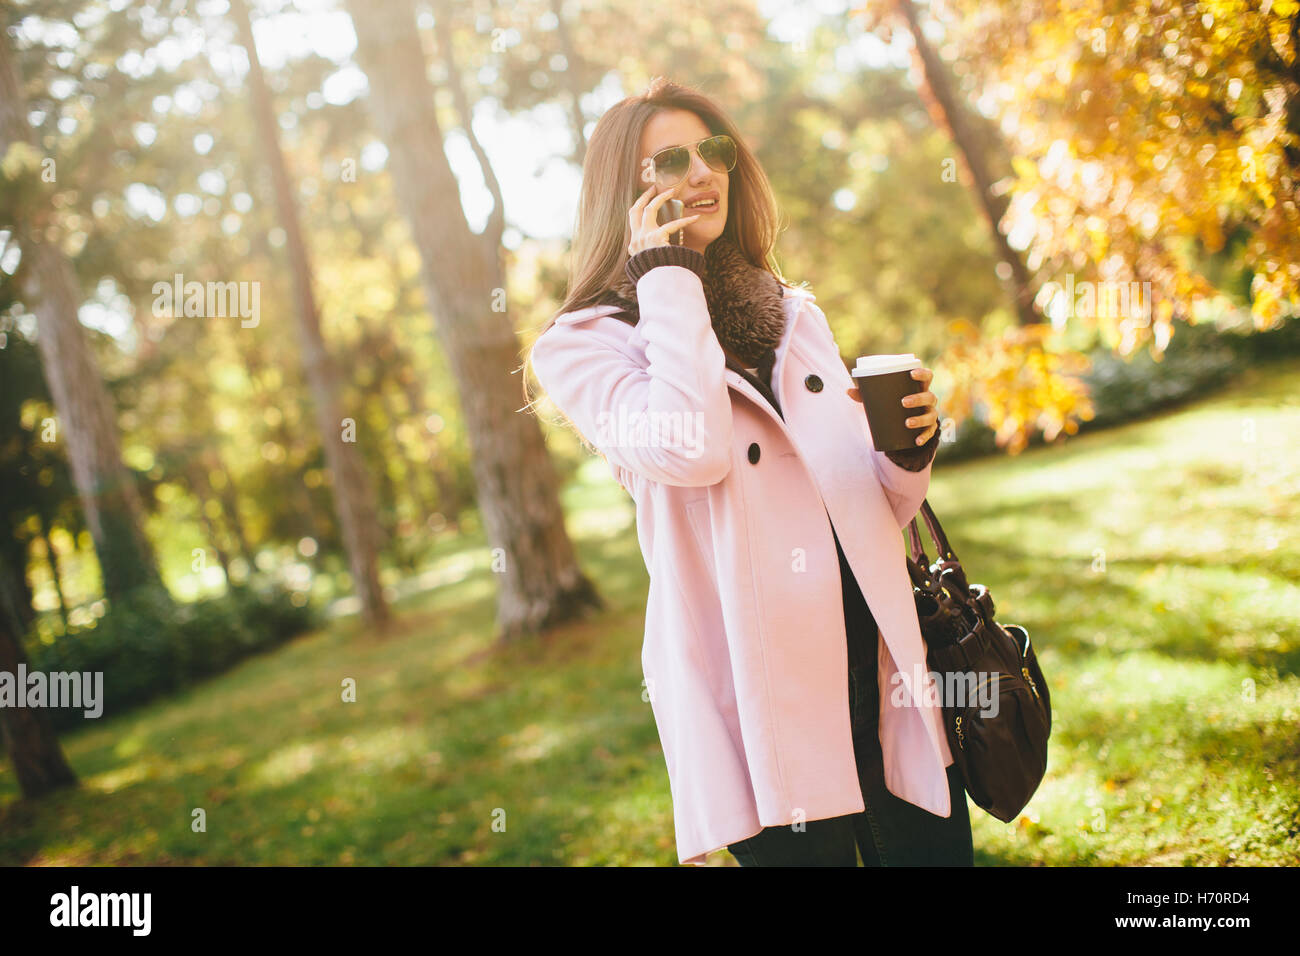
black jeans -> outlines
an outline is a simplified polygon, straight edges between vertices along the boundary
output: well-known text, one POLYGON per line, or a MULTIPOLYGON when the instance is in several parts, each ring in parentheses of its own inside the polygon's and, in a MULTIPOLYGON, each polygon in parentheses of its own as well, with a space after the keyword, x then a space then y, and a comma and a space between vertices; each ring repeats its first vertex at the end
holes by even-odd
POLYGON ((803 832, 788 826, 766 827, 756 835, 727 847, 741 866, 857 866, 856 845, 866 866, 973 866, 973 844, 964 785, 956 763, 947 768, 952 811, 948 818, 939 817, 890 793, 885 786, 882 756, 878 736, 878 692, 876 668, 861 664, 849 670, 849 696, 855 755, 865 810, 861 813, 805 822, 803 832))

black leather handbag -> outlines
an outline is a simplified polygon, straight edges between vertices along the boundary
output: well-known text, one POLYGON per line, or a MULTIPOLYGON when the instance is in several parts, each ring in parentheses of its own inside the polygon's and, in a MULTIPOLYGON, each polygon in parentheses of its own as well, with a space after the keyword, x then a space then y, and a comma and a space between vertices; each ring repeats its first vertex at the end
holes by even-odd
POLYGON ((921 632, 927 647, 927 662, 932 672, 943 677, 939 687, 948 745, 962 774, 967 792, 976 804, 1003 822, 1012 822, 1027 804, 1045 775, 1051 720, 1050 694, 1025 627, 1015 624, 999 624, 994 620, 995 606, 986 586, 970 583, 927 500, 919 510, 938 551, 935 562, 929 562, 920 539, 916 516, 908 524, 909 568, 921 632))

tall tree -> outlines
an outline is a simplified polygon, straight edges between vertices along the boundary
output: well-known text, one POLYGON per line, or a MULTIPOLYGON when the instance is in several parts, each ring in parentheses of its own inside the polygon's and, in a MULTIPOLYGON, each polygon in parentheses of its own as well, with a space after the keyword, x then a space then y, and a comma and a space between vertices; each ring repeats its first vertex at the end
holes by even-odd
POLYGON ((1034 307, 1038 288, 1021 254, 1010 245, 1002 221, 1009 205, 1009 198, 994 192, 995 179, 969 110, 955 87, 948 69, 923 30, 916 4, 910 0, 873 0, 866 11, 871 18, 890 17, 907 29, 910 36, 912 60, 919 93, 934 124, 948 136, 957 149, 972 192, 988 226, 997 257, 1009 267, 1008 283, 1019 323, 1030 326, 1043 320, 1034 307))
POLYGON ((323 339, 312 283, 312 271, 288 169, 279 141, 278 130, 270 94, 257 53, 251 22, 245 0, 231 0, 231 10, 249 61, 249 85, 255 121, 270 169, 280 223, 286 234, 286 243, 295 293, 294 312, 306 372, 312 390, 318 427, 334 481, 333 493, 353 579, 366 621, 380 623, 389 616, 378 575, 378 548, 382 535, 372 489, 356 444, 346 441, 339 401, 341 375, 323 339))
MULTIPOLYGON (((34 512, 42 528, 52 523, 60 503, 76 497, 65 461, 59 457, 24 424, 23 409, 30 402, 49 403, 48 387, 41 372, 36 346, 20 336, 6 332, 0 322, 0 560, 16 571, 0 576, 0 614, 8 614, 7 626, 16 634, 26 634, 34 621, 33 594, 24 572, 29 562, 30 524, 34 512)), ((0 292, 0 311, 6 306, 4 292, 0 292)))
MULTIPOLYGON (((511 372, 519 364, 520 346, 505 306, 501 243, 505 214, 500 191, 470 122, 470 109, 447 41, 440 52, 463 129, 482 168, 496 205, 481 236, 471 231, 460 203, 458 186, 445 154, 442 132, 411 0, 347 0, 358 39, 358 59, 370 82, 369 104, 390 153, 392 176, 422 261, 421 276, 438 335, 457 384, 470 445, 479 506, 501 584, 498 596, 498 635, 504 640, 539 630, 603 604, 589 580, 582 574, 566 531, 558 494, 558 481, 535 418, 518 413, 518 389, 511 372)), ((443 37, 450 37, 449 6, 437 9, 443 37)))
MULTIPOLYGON (((56 735, 50 726, 44 708, 4 706, 0 708, 0 736, 11 759, 22 796, 26 798, 37 798, 60 788, 77 785, 77 778, 65 759, 56 735)), ((11 624, 23 616, 23 609, 9 605, 10 598, 22 589, 12 584, 12 578, 23 572, 9 561, 4 552, 0 550, 0 601, 6 605, 0 608, 0 673, 9 673, 17 681, 20 666, 27 664, 20 633, 11 624)))
MULTIPOLYGON (((153 549, 143 530, 143 508, 132 476, 123 463, 115 412, 77 314, 81 296, 72 266, 52 236, 58 231, 49 209, 44 221, 16 222, 21 252, 24 294, 38 321, 38 345, 44 372, 53 399, 74 480, 98 556, 106 594, 112 598, 142 585, 162 586, 153 549)), ((27 119, 28 111, 15 56, 7 34, 0 36, 0 158, 22 154, 39 158, 38 144, 27 119)))

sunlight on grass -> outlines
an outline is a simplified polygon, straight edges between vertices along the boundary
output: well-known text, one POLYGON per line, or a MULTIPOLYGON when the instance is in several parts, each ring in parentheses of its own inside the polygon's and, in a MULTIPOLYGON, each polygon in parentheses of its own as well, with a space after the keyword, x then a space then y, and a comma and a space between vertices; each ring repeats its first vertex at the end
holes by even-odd
POLYGON ((112 793, 149 779, 153 776, 151 765, 146 761, 141 761, 86 779, 85 784, 88 788, 105 793, 112 793))
POLYGON ((531 723, 514 733, 504 735, 499 738, 499 742, 507 749, 503 756, 504 762, 526 763, 541 760, 574 736, 575 727, 544 726, 536 723, 531 723))
MULTIPOLYGON (((581 564, 609 603, 608 611, 506 647, 494 644, 497 580, 483 535, 475 531, 402 583, 397 628, 380 639, 347 618, 173 697, 62 738, 83 786, 32 805, 19 803, 12 768, 0 762, 0 864, 354 865, 675 865, 671 796, 653 717, 640 694, 646 580, 629 498, 599 459, 589 459, 562 493, 581 564), (356 703, 341 700, 343 679, 356 681, 356 703), (205 810, 207 831, 192 830, 193 809, 205 810), (499 810, 506 830, 492 829, 499 810)), ((1294 533, 1300 514, 1300 363, 1281 371, 1251 372, 1234 388, 1178 412, 1021 454, 936 468, 929 498, 973 580, 991 588, 1000 621, 1024 624, 1036 646, 1052 693, 1054 719, 1047 776, 1023 815, 1006 825, 971 805, 977 860, 980 865, 1295 865, 1300 862, 1300 548, 1294 533)), ((708 863, 735 865, 721 850, 708 863)))
POLYGON ((126 758, 136 757, 145 747, 147 742, 144 736, 139 734, 125 734, 114 745, 114 751, 119 757, 126 758))
POLYGON ((420 732, 410 733, 399 727, 390 726, 363 733, 353 733, 343 738, 339 743, 342 759, 351 770, 365 774, 381 774, 415 760, 422 760, 429 752, 427 735, 420 732))
POLYGON ((587 538, 596 538, 611 537, 634 526, 635 518, 635 510, 629 507, 609 507, 607 508, 592 508, 570 516, 567 523, 570 533, 576 537, 587 538))
POLYGON ((274 752, 249 772, 248 777, 250 782, 263 784, 270 787, 275 787, 299 779, 313 771, 326 753, 325 744, 320 741, 304 742, 291 744, 274 752))

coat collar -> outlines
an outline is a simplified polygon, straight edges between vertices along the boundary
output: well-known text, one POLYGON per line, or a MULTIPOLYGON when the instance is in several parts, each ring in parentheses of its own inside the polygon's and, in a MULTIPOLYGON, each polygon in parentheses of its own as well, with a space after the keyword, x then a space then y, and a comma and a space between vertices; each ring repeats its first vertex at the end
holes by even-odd
MULTIPOLYGON (((816 295, 804 286, 791 287, 782 285, 779 304, 783 312, 783 331, 775 347, 770 389, 758 380, 730 357, 726 358, 726 379, 729 387, 752 401, 763 411, 784 427, 784 418, 779 410, 782 391, 779 379, 787 365, 785 357, 795 336, 799 318, 804 312, 804 303, 816 302, 816 295)), ((620 319, 630 335, 636 324, 636 316, 629 315, 626 309, 611 300, 564 313, 554 320, 555 325, 570 325, 608 316, 620 319)))
MULTIPOLYGON (((809 289, 801 287, 783 287, 782 303, 786 311, 785 328, 778 349, 778 355, 782 344, 789 340, 795 316, 801 313, 803 302, 816 302, 816 296, 809 289)), ((600 317, 614 315, 623 310, 616 304, 605 302, 588 306, 561 314, 554 319, 554 325, 570 325, 600 317)), ((626 324, 634 327, 635 322, 625 319, 626 324)))
MULTIPOLYGON (((726 379, 729 387, 752 401, 763 411, 784 427, 783 413, 779 410, 782 391, 780 380, 783 369, 787 367, 785 357, 795 336, 798 320, 803 313, 805 302, 816 302, 816 295, 804 286, 791 287, 778 284, 782 294, 777 303, 782 310, 782 333, 775 347, 769 387, 743 368, 729 356, 726 357, 726 379)), ((637 317, 612 300, 564 313, 554 320, 554 325, 570 325, 608 316, 622 320, 622 325, 631 333, 635 327, 637 317)))
MULTIPOLYGON (((773 273, 753 263, 733 240, 724 234, 706 246, 701 279, 713 328, 721 345, 745 366, 759 366, 761 378, 767 378, 775 349, 783 335, 786 319, 783 299, 786 288, 773 273)), ((600 300, 620 306, 627 321, 635 324, 639 319, 636 287, 631 277, 624 272, 600 300)))

